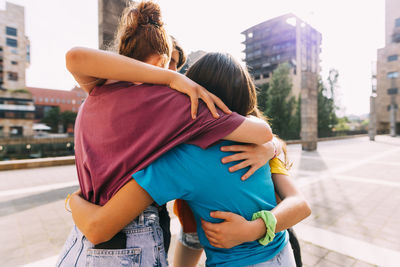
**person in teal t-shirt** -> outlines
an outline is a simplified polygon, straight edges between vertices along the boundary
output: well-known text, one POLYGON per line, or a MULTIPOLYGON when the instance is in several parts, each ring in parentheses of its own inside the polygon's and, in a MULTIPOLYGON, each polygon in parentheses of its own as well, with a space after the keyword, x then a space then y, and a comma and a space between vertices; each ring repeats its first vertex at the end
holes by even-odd
POLYGON ((210 212, 215 210, 235 212, 250 221, 254 212, 262 210, 271 210, 277 205, 269 165, 265 165, 256 171, 251 178, 244 182, 240 179, 246 170, 242 170, 232 173, 227 173, 227 168, 219 160, 226 155, 219 148, 224 145, 232 145, 225 141, 205 150, 194 145, 185 144, 177 147, 165 154, 146 168, 134 174, 134 178, 141 187, 146 190, 159 205, 178 198, 187 201, 194 213, 197 225, 197 230, 201 244, 203 245, 206 253, 208 266, 244 266, 264 262, 272 258, 284 248, 288 240, 288 235, 286 230, 276 233, 274 240, 264 247, 256 241, 244 243, 229 249, 222 249, 211 246, 202 230, 200 218, 212 222, 220 222, 209 216, 210 212))

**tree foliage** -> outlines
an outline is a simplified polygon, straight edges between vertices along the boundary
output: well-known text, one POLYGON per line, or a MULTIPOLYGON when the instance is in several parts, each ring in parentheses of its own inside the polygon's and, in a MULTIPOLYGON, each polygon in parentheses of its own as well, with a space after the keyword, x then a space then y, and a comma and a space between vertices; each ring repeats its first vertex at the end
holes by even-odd
MULTIPOLYGON (((292 139, 300 139, 301 119, 301 97, 296 98, 291 94, 292 84, 290 77, 290 65, 286 63, 278 66, 272 74, 270 83, 262 85, 259 89, 258 96, 259 109, 270 119, 270 123, 274 133, 278 134, 281 138, 289 140, 292 139)), ((327 80, 328 86, 325 86, 321 78, 318 83, 318 136, 320 137, 331 136, 335 125, 337 124, 336 107, 334 99, 338 81, 339 74, 336 70, 332 69, 327 80)))
POLYGON ((297 111, 298 101, 296 101, 295 97, 291 95, 292 86, 292 82, 290 78, 290 66, 286 63, 278 66, 276 70, 273 72, 269 86, 262 86, 258 99, 260 104, 260 108, 269 119, 274 133, 278 134, 282 139, 295 139, 299 138, 300 120, 299 114, 297 111))
POLYGON ((51 128, 51 132, 58 132, 58 129, 59 125, 63 125, 63 131, 65 132, 68 127, 68 125, 76 123, 75 122, 75 118, 76 120, 77 113, 71 111, 67 111, 61 112, 60 111, 59 107, 54 107, 47 112, 42 120, 42 122, 47 124, 51 128))

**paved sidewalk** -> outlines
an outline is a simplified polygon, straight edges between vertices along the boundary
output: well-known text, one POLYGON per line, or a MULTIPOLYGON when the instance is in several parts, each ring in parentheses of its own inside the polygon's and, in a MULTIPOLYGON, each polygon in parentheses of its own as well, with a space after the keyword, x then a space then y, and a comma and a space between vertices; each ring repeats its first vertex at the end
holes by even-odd
MULTIPOLYGON (((313 211, 311 216, 295 228, 301 241, 304 266, 341 266, 345 267, 370 266, 399 266, 400 251, 400 139, 386 136, 378 136, 376 143, 364 138, 323 142, 318 143, 318 152, 302 152, 300 145, 289 145, 288 150, 294 164, 291 173, 310 203, 313 211)), ((72 225, 71 215, 64 210, 64 199, 67 193, 76 190, 76 173, 73 165, 0 172, 0 224, 1 228, 0 241, 3 245, 0 251, 0 266, 53 266, 57 256, 72 225)), ((178 232, 176 218, 173 217, 173 234, 178 232)), ((169 262, 173 262, 173 244, 169 262)), ((204 258, 198 266, 204 266, 204 258)))

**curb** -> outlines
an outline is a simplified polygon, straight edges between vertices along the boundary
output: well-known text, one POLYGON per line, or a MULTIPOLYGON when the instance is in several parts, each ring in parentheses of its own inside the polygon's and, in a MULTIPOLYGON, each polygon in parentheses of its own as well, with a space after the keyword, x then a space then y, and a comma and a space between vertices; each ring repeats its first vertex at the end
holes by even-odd
POLYGON ((48 158, 32 159, 16 160, 4 161, 0 161, 0 171, 6 170, 10 170, 23 169, 32 168, 49 167, 54 166, 71 165, 75 164, 75 156, 66 156, 64 157, 52 157, 48 158))

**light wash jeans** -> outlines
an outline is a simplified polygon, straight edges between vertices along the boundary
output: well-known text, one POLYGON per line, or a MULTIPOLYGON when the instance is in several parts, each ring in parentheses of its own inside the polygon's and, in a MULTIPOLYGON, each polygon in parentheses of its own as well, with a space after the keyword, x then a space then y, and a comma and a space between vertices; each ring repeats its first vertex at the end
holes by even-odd
POLYGON ((280 266, 285 267, 296 267, 295 259, 294 258, 293 251, 289 242, 288 242, 286 246, 273 258, 265 262, 247 266, 248 267, 276 267, 280 266))
POLYGON ((122 230, 127 235, 126 249, 94 249, 94 245, 82 234, 76 226, 74 226, 62 250, 56 266, 80 267, 101 266, 120 266, 143 267, 148 267, 152 266, 163 267, 168 266, 166 254, 164 248, 162 231, 159 224, 158 209, 153 206, 149 206, 144 212, 122 230))

